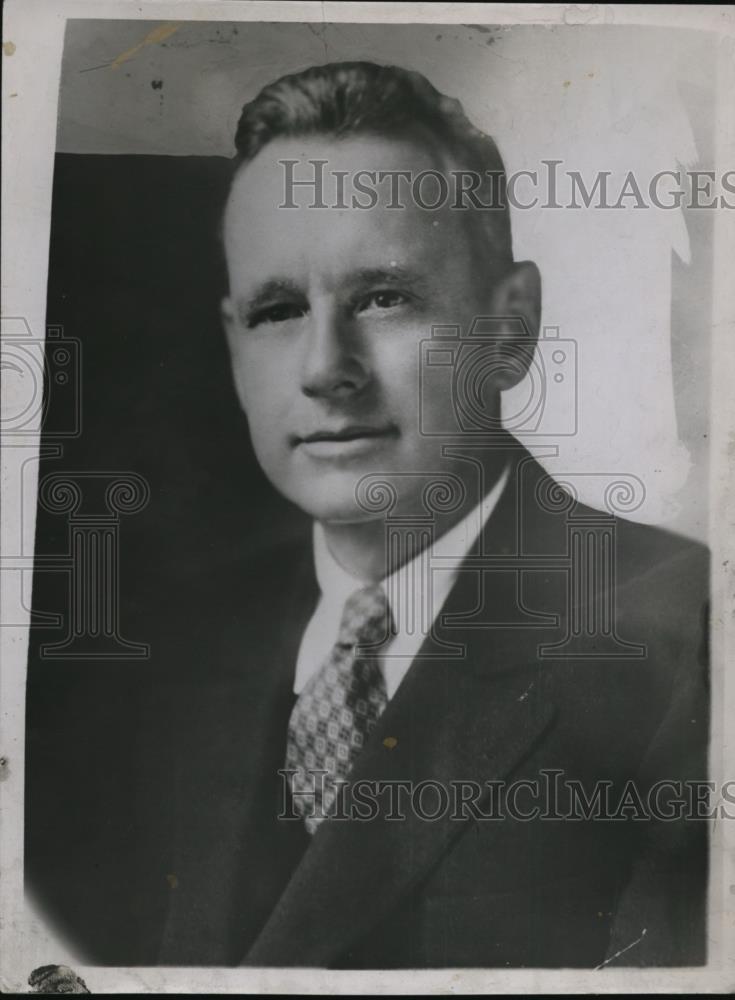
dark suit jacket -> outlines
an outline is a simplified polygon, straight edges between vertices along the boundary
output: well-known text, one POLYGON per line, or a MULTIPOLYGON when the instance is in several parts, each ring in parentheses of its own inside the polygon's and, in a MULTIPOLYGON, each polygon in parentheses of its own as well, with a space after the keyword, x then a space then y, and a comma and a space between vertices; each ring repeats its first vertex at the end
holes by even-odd
MULTIPOLYGON (((139 674, 128 706, 130 735, 117 741, 117 763, 101 757, 98 778, 70 806, 49 790, 47 759, 29 743, 30 769, 52 805, 30 787, 29 881, 92 961, 108 964, 315 966, 351 968, 430 967, 595 967, 604 962, 637 965, 683 965, 704 963, 707 833, 705 820, 512 818, 486 820, 470 814, 424 820, 409 808, 404 821, 325 822, 311 839, 298 822, 281 820, 286 724, 293 704, 292 681, 299 641, 318 598, 308 539, 301 548, 266 553, 260 561, 213 575, 171 599, 154 669, 139 674), (40 829, 52 814, 67 827, 63 874, 40 829)), ((563 816, 569 807, 568 781, 577 781, 589 796, 600 781, 615 805, 632 780, 642 801, 654 782, 707 779, 708 702, 705 651, 708 562, 704 547, 666 532, 600 515, 581 505, 560 503, 540 466, 519 449, 508 486, 449 595, 431 641, 415 660, 354 767, 352 779, 411 781, 544 782, 543 771, 558 771, 556 792, 541 810, 563 816), (597 574, 609 601, 588 583, 597 574), (573 558, 585 569, 569 573, 573 558)), ((503 813, 503 785, 487 786, 478 808, 503 813)), ((521 793, 519 809, 534 804, 521 793)))

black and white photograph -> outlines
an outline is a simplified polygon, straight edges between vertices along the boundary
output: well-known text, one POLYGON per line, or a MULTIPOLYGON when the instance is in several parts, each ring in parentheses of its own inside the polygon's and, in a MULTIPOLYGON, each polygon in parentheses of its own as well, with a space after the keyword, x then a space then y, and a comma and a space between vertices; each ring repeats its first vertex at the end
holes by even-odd
POLYGON ((732 751, 733 545, 732 463, 735 212, 735 8, 731 5, 398 4, 18 0, 7 7, 3 35, 2 583, 1 904, 3 992, 520 993, 729 992, 735 979, 735 762, 732 751))

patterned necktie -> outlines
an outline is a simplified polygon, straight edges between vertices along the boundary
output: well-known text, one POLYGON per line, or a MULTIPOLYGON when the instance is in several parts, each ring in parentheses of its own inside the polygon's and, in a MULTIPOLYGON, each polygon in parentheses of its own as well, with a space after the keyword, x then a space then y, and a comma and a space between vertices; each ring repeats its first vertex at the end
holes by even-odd
POLYGON ((293 795, 294 808, 304 818, 306 830, 312 835, 335 801, 339 787, 345 780, 387 702, 385 683, 380 666, 375 659, 361 659, 355 656, 354 646, 376 644, 394 631, 386 595, 378 584, 355 591, 345 603, 337 641, 321 667, 310 679, 299 696, 291 715, 288 730, 286 768, 296 772, 291 779, 291 788, 293 795), (323 777, 313 771, 327 771, 323 777))

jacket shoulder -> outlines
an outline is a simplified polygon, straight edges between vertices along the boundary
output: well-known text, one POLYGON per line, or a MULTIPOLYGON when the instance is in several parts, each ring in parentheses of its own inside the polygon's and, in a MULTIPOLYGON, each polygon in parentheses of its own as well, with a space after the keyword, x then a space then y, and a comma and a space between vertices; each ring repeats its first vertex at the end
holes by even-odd
POLYGON ((665 600, 672 609, 678 607, 700 609, 707 603, 709 595, 710 552, 707 546, 695 540, 658 527, 617 519, 616 525, 615 564, 618 590, 622 594, 638 595, 644 605, 655 606, 665 600))

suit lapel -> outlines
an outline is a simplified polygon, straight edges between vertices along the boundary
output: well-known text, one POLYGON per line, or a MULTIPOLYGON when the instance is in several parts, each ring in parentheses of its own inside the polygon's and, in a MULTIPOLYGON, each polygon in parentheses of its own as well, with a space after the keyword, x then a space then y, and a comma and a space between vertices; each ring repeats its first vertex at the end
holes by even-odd
MULTIPOLYGON (((464 646, 464 657, 450 660, 423 659, 420 652, 378 723, 352 773, 348 789, 360 781, 409 782, 414 789, 421 781, 435 781, 451 792, 452 782, 470 781, 482 784, 507 777, 549 730, 555 713, 554 705, 539 695, 536 649, 540 640, 538 627, 494 628, 458 627, 455 623, 482 605, 487 583, 483 574, 466 563, 437 621, 439 638, 464 646)), ((374 926, 398 899, 415 887, 467 827, 470 818, 453 818, 451 805, 444 816, 431 821, 421 818, 406 799, 400 821, 386 819, 387 802, 382 798, 379 816, 373 821, 327 820, 319 829, 264 928, 243 960, 248 965, 328 966, 374 926)), ((517 532, 518 492, 511 486, 487 530, 497 532, 494 539, 483 538, 484 551, 504 551, 517 532)), ((548 579, 547 608, 563 593, 563 580, 548 579)), ((437 795, 426 791, 427 808, 433 809, 437 795)), ((353 799, 349 791, 344 800, 348 813, 353 799)))

